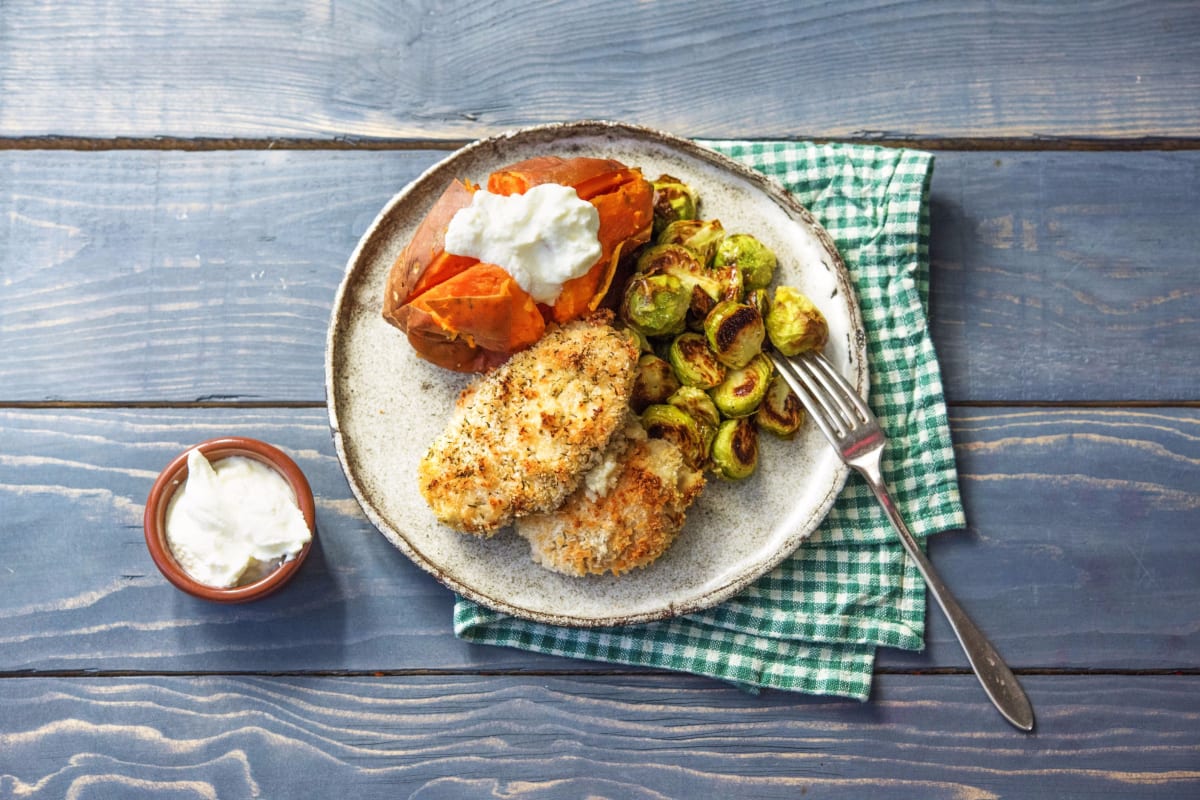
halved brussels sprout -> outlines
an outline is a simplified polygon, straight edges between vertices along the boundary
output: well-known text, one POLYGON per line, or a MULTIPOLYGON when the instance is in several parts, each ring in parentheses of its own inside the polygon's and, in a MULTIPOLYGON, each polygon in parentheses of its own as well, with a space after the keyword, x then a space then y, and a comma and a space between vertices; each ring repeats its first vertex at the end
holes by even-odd
POLYGON ((709 391, 714 403, 724 416, 733 418, 749 416, 757 410, 767 393, 773 373, 773 366, 766 354, 758 353, 746 366, 728 371, 724 380, 709 391))
POLYGON ((768 292, 764 287, 747 292, 744 301, 746 304, 754 306, 764 318, 769 310, 769 301, 768 292))
POLYGON ((672 367, 668 362, 652 353, 646 353, 641 356, 638 361, 634 385, 630 399, 630 405, 637 413, 652 404, 664 403, 681 386, 672 367))
POLYGON ((694 189, 677 178, 664 174, 652 182, 654 215, 653 232, 655 236, 670 223, 679 220, 691 220, 697 217, 699 203, 697 194, 694 189))
POLYGON ((684 290, 679 280, 671 275, 656 275, 652 276, 635 276, 630 282, 626 290, 621 308, 621 316, 624 321, 647 336, 656 336, 676 333, 682 331, 690 301, 690 293, 684 290))
POLYGON ((735 233, 724 238, 718 248, 714 257, 714 266, 734 266, 741 272, 744 284, 747 290, 767 287, 773 278, 777 263, 777 259, 773 251, 752 235, 743 233, 735 233))
POLYGON ((644 250, 637 259, 636 272, 643 275, 672 274, 679 278, 679 273, 689 274, 699 271, 702 267, 693 251, 681 245, 651 245, 644 250))
POLYGON ((667 399, 667 403, 685 411, 703 427, 709 427, 714 433, 721 420, 720 413, 709 395, 702 390, 691 386, 682 386, 667 399))
POLYGON ((741 276, 734 268, 713 269, 703 266, 693 251, 681 245, 672 244, 650 246, 638 259, 636 272, 649 276, 663 274, 673 276, 680 281, 690 300, 690 312, 702 319, 718 301, 728 299, 735 300, 741 298, 741 276))
POLYGON ((709 348, 706 338, 698 333, 687 332, 679 335, 672 341, 667 356, 676 376, 682 384, 706 389, 716 386, 725 378, 726 368, 709 348))
POLYGON ((710 397, 703 391, 695 387, 683 386, 668 398, 667 403, 684 411, 696 421, 704 450, 706 460, 719 425, 721 421, 720 414, 710 397))
POLYGON ((667 225, 655 239, 655 244, 676 244, 684 246, 693 251, 703 266, 711 266, 717 249, 726 234, 719 220, 689 220, 681 219, 667 225))
POLYGON ((719 426, 711 448, 710 463, 715 473, 721 477, 736 480, 745 479, 754 473, 758 463, 758 438, 756 428, 748 417, 723 421, 719 426))
POLYGON ((828 325, 823 315, 805 295, 793 287, 781 286, 776 289, 766 317, 766 329, 771 342, 783 355, 792 356, 803 352, 822 349, 828 340, 828 325))
POLYGON ((786 439, 792 438, 806 420, 806 412, 800 400, 780 375, 776 375, 770 382, 767 392, 754 417, 755 421, 760 428, 786 439))
POLYGON ((690 414, 678 407, 666 404, 649 405, 642 413, 641 420, 643 426, 650 437, 671 441, 679 448, 686 462, 694 468, 700 469, 707 462, 708 448, 699 424, 690 414))
POLYGON ((640 353, 648 353, 653 352, 653 348, 648 338, 639 330, 625 323, 622 329, 632 337, 638 348, 640 353))
POLYGON ((725 300, 717 304, 705 319, 704 329, 709 346, 722 363, 737 368, 744 366, 756 355, 760 353, 765 334, 764 321, 758 310, 752 305, 725 300))

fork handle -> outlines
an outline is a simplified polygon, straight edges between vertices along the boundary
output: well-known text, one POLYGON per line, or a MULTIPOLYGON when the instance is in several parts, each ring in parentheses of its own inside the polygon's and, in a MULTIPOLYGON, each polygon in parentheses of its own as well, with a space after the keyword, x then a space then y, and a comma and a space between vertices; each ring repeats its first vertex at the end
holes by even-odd
POLYGON ((931 593, 947 617, 953 630, 985 692, 999 711, 1012 724, 1023 731, 1033 731, 1034 716, 1031 704, 1016 678, 990 642, 963 610, 936 572, 905 523, 882 480, 856 465, 859 472, 863 475, 894 526, 908 554, 915 562, 931 593))

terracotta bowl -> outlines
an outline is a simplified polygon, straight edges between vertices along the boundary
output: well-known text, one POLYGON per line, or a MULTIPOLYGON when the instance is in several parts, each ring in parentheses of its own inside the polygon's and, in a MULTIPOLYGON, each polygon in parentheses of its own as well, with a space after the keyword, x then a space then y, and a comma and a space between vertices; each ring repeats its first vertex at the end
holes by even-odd
POLYGON ((144 528, 147 547, 156 565, 169 582, 181 590, 198 598, 221 603, 242 603, 263 598, 282 587, 296 574, 309 553, 316 536, 314 499, 308 481, 293 460, 273 446, 258 440, 242 437, 221 437, 202 442, 176 456, 159 475, 151 490, 145 507, 144 528), (229 588, 209 586, 194 579, 177 562, 167 542, 165 524, 166 513, 174 493, 187 479, 187 455, 195 447, 211 462, 233 456, 242 456, 256 460, 276 470, 290 485, 313 537, 296 556, 257 581, 229 588))

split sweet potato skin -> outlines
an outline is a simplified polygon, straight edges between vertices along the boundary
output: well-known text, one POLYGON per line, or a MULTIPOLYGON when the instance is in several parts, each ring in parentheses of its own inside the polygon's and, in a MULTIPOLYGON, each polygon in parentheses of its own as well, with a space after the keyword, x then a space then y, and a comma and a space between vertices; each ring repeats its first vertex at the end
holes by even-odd
POLYGON ((392 316, 414 296, 477 263, 476 259, 446 253, 444 249, 445 233, 454 214, 471 204, 474 187, 455 180, 446 189, 420 224, 411 239, 393 265, 389 275, 385 291, 383 315, 395 324, 392 316))
POLYGON ((553 306, 540 306, 500 267, 444 251, 444 236, 454 213, 470 204, 475 187, 468 182, 453 182, 436 202, 391 268, 385 290, 383 317, 404 332, 419 356, 445 368, 462 372, 484 371, 504 362, 513 353, 540 339, 548 322, 565 323, 599 307, 622 258, 648 241, 653 223, 652 188, 638 170, 611 159, 541 156, 506 167, 489 175, 487 190, 497 194, 522 193, 534 186, 550 182, 571 186, 599 211, 601 256, 586 274, 567 282, 553 306))

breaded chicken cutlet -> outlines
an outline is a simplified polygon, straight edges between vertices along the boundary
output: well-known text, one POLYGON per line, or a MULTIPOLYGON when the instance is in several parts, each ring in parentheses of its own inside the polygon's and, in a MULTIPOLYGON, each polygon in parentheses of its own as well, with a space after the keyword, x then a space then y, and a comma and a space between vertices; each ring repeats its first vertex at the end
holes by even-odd
POLYGON ((625 423, 640 349, 629 335, 610 326, 610 313, 599 313, 558 328, 464 390, 446 429, 433 443, 417 469, 421 493, 440 521, 462 531, 488 536, 520 516, 557 509, 601 457, 612 437, 625 423))
POLYGON ((616 575, 652 563, 672 544, 684 524, 686 510, 706 485, 702 472, 688 465, 676 444, 662 439, 649 439, 636 421, 611 444, 607 456, 557 511, 523 517, 517 521, 517 532, 531 543, 533 560, 550 570, 573 576, 610 573, 616 575))

